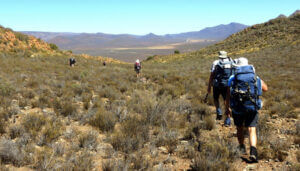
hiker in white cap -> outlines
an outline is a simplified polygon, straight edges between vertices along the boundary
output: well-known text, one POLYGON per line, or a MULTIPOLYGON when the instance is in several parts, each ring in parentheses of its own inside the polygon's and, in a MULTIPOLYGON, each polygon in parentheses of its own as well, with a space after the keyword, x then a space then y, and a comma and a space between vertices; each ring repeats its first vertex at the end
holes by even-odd
POLYGON ((141 68, 141 64, 139 59, 137 59, 134 65, 134 68, 136 72, 137 76, 138 77, 139 77, 141 68))
MULTIPOLYGON (((227 56, 227 52, 225 51, 219 51, 219 59, 214 61, 211 67, 211 72, 208 85, 207 92, 209 95, 211 91, 211 87, 213 86, 213 91, 214 105, 215 103, 217 117, 215 118, 218 120, 222 120, 222 112, 220 106, 219 99, 220 93, 222 96, 225 103, 227 87, 227 82, 229 78, 233 73, 233 69, 232 71, 234 61, 229 57, 227 56)), ((225 127, 226 126, 230 125, 230 119, 229 122, 225 123, 225 127)))
POLYGON ((243 128, 246 126, 249 132, 250 150, 250 157, 249 157, 252 162, 257 162, 258 160, 257 147, 256 149, 257 139, 256 128, 258 121, 258 110, 262 108, 262 103, 259 97, 262 95, 262 91, 267 91, 268 89, 267 85, 256 75, 255 70, 253 66, 248 64, 248 60, 244 57, 236 59, 235 69, 235 73, 228 79, 227 96, 225 106, 226 110, 226 114, 229 118, 231 113, 234 120, 234 123, 237 129, 237 136, 239 144, 239 150, 244 154, 246 154, 246 148, 244 142, 244 135, 243 128))

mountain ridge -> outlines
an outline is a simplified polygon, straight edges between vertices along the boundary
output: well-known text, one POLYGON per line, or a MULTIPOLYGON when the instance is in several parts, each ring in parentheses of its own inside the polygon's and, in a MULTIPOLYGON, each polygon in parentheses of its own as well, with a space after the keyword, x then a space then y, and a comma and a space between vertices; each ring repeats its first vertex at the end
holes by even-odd
POLYGON ((235 55, 257 51, 268 47, 272 47, 283 44, 295 44, 299 43, 300 37, 299 30, 296 28, 300 28, 300 15, 297 11, 287 18, 282 17, 276 18, 263 23, 254 25, 243 30, 239 32, 233 34, 224 40, 215 44, 202 49, 195 52, 185 54, 162 56, 156 56, 151 60, 157 60, 161 62, 166 62, 175 60, 179 59, 183 57, 192 56, 197 56, 202 55, 207 57, 211 57, 215 56, 217 51, 223 50, 227 51, 231 55, 235 55))
MULTIPOLYGON (((206 32, 211 29, 218 29, 220 28, 225 29, 229 29, 225 27, 231 27, 236 29, 230 32, 236 32, 236 30, 240 30, 245 28, 249 26, 242 24, 234 22, 232 22, 228 24, 222 24, 215 26, 209 27, 205 27, 205 28, 198 31, 183 32, 179 33, 169 34, 157 35, 159 34, 149 33, 144 35, 126 34, 114 34, 98 32, 96 33, 88 33, 62 32, 53 32, 33 31, 20 31, 20 32, 34 36, 42 39, 46 41, 48 41, 58 36, 65 36, 70 37, 68 36, 88 35, 95 35, 99 36, 101 35, 104 37, 116 37, 121 36, 119 37, 125 36, 137 38, 158 37, 170 38, 171 37, 173 38, 178 37, 183 38, 181 37, 188 38, 192 38, 194 37, 189 37, 186 35, 191 35, 200 32, 203 34, 202 32, 206 32)), ((207 35, 202 37, 203 38, 209 38, 213 37, 217 37, 213 35, 207 35)), ((222 35, 216 38, 225 38, 228 33, 226 33, 226 35, 222 35)), ((197 38, 202 38, 199 35, 197 38)))
POLYGON ((131 62, 135 60, 136 58, 145 59, 149 56, 156 55, 166 55, 172 53, 176 50, 180 50, 180 52, 189 52, 197 50, 208 45, 224 39, 225 38, 234 33, 248 27, 245 25, 237 23, 231 23, 226 25, 222 24, 214 27, 208 27, 198 31, 174 34, 158 35, 151 33, 144 35, 120 34, 91 33, 59 33, 37 32, 23 32, 25 33, 36 36, 50 43, 54 43, 60 48, 66 50, 71 50, 77 54, 83 53, 95 56, 109 56, 124 61, 131 62))

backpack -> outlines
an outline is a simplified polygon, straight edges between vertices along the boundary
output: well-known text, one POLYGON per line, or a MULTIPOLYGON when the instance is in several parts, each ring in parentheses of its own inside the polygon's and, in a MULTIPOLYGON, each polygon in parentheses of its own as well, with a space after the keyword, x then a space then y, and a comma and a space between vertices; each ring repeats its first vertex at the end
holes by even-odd
POLYGON ((225 61, 221 60, 219 61, 215 68, 215 73, 213 85, 215 87, 227 87, 228 80, 230 76, 234 73, 233 66, 232 64, 234 63, 232 59, 228 57, 229 61, 225 61))
POLYGON ((135 64, 135 68, 136 70, 140 70, 141 68, 141 67, 140 63, 136 62, 135 64))
POLYGON ((235 71, 235 75, 234 73, 235 78, 231 87, 230 94, 230 105, 232 109, 238 113, 242 113, 255 112, 262 108, 261 98, 260 100, 259 98, 262 94, 261 80, 256 76, 254 68, 251 64, 246 66, 241 66, 236 68, 235 71))
POLYGON ((70 63, 71 65, 76 63, 76 62, 75 58, 70 58, 70 63))

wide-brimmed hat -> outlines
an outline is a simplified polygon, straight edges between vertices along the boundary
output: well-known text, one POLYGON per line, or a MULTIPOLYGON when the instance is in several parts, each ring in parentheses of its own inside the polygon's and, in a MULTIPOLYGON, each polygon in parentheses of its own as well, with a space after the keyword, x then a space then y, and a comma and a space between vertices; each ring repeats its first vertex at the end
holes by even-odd
POLYGON ((136 61, 136 63, 139 63, 140 62, 138 58, 136 61))
POLYGON ((248 59, 244 57, 240 57, 240 58, 234 60, 235 62, 235 64, 233 65, 238 66, 244 66, 248 65, 248 59))
POLYGON ((228 56, 227 57, 227 52, 225 51, 221 51, 217 52, 219 53, 219 58, 227 58, 228 56))

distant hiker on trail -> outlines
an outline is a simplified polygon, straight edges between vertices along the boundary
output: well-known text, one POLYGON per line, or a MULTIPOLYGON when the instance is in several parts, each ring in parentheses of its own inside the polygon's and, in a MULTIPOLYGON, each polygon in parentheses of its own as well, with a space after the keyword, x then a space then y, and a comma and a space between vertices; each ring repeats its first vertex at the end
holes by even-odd
POLYGON ((141 68, 141 64, 139 60, 140 59, 137 59, 134 65, 134 68, 137 74, 137 77, 139 77, 141 68))
POLYGON ((259 97, 262 95, 262 91, 267 91, 268 89, 267 85, 255 74, 255 70, 253 66, 248 64, 248 59, 242 57, 237 60, 235 71, 235 73, 228 79, 227 96, 225 105, 226 109, 226 114, 229 118, 231 111, 237 130, 237 136, 239 143, 239 147, 240 151, 246 154, 246 150, 244 142, 244 138, 243 127, 247 127, 249 132, 250 148, 250 158, 251 162, 257 162, 258 160, 257 156, 258 156, 256 147, 257 141, 256 127, 258 122, 258 110, 262 108, 262 103, 259 97))
MULTIPOLYGON (((228 79, 233 73, 233 67, 232 67, 234 62, 231 58, 227 56, 227 52, 223 51, 219 51, 219 59, 214 61, 211 68, 211 72, 210 76, 207 90, 207 94, 210 94, 211 90, 211 86, 213 86, 213 92, 214 104, 216 108, 216 112, 217 114, 216 119, 218 120, 222 120, 222 112, 220 106, 219 99, 220 93, 222 96, 225 104, 226 96, 228 79)), ((230 119, 226 118, 225 122, 225 126, 230 124, 230 119)))
POLYGON ((103 66, 106 66, 106 62, 104 60, 103 62, 103 66))
POLYGON ((76 62, 75 57, 74 59, 73 57, 69 59, 69 63, 71 67, 74 67, 76 62))

